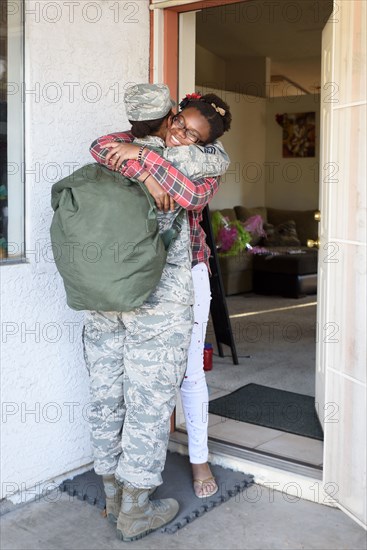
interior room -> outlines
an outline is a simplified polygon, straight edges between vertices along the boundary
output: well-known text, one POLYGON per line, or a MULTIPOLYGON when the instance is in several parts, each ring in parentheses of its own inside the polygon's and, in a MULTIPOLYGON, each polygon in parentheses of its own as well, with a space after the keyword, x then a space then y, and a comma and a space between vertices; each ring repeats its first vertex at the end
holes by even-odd
MULTIPOLYGON (((288 240, 273 241, 274 247, 264 256, 255 253, 249 261, 249 250, 235 257, 225 257, 216 238, 216 246, 231 327, 239 364, 234 364, 230 347, 223 345, 224 357, 219 357, 213 317, 209 323, 205 340, 214 347, 213 368, 206 372, 210 402, 248 385, 258 385, 315 398, 317 298, 317 245, 318 223, 314 216, 319 206, 320 98, 321 76, 321 38, 322 30, 332 10, 332 1, 318 2, 299 1, 275 6, 261 0, 247 2, 206 9, 196 13, 196 42, 195 73, 196 91, 203 93, 214 91, 230 105, 233 118, 231 131, 223 136, 222 141, 231 159, 230 169, 222 178, 220 190, 210 203, 211 216, 218 211, 229 223, 237 219, 244 223, 252 216, 261 215, 264 225, 275 227, 275 233, 286 221, 295 220, 296 241, 292 252, 310 256, 313 268, 300 268, 294 279, 293 266, 296 258, 291 258, 292 267, 277 269, 277 254, 289 253, 288 240), (297 134, 305 124, 305 115, 311 115, 312 134, 304 148, 296 146, 297 134), (297 118, 297 129, 284 123, 297 118), (288 139, 292 131, 294 140, 288 139)), ((291 412, 289 427, 284 431, 275 429, 273 423, 259 420, 255 397, 235 403, 233 394, 231 418, 210 413, 209 434, 212 441, 220 441, 322 470, 322 434, 301 435, 294 427, 291 412), (241 414, 237 414, 240 407, 247 409, 247 421, 240 421, 241 414)), ((184 416, 178 403, 176 419, 177 430, 185 431, 184 416)), ((268 246, 270 239, 267 233, 259 245, 268 246)))

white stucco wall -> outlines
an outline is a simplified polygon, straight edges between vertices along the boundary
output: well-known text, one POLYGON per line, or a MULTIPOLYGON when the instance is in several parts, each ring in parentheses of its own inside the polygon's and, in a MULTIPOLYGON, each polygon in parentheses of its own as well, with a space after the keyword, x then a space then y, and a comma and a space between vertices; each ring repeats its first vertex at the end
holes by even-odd
POLYGON ((50 189, 53 183, 70 172, 70 163, 84 164, 92 160, 87 149, 94 138, 106 133, 127 128, 122 99, 126 83, 148 81, 149 57, 149 23, 148 0, 133 2, 101 0, 90 2, 38 2, 26 0, 26 68, 25 89, 35 91, 26 95, 25 109, 26 113, 26 244, 28 264, 0 266, 2 298, 1 324, 2 328, 1 379, 2 403, 2 498, 21 490, 32 497, 31 488, 46 481, 61 478, 91 462, 91 455, 87 422, 88 382, 81 346, 82 314, 67 309, 61 279, 56 271, 49 246, 49 228, 52 216, 50 204, 50 189))

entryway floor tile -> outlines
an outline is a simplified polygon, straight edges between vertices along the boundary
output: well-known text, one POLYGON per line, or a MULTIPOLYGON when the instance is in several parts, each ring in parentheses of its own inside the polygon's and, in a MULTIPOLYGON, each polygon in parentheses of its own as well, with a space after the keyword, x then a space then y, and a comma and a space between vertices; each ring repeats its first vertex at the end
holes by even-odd
POLYGON ((282 432, 268 428, 261 428, 253 424, 238 421, 210 414, 209 416, 210 422, 214 417, 220 420, 216 423, 208 430, 209 436, 229 442, 247 447, 254 448, 279 436, 282 432))
POLYGON ((271 440, 257 446, 256 449, 294 459, 316 465, 322 464, 323 458, 323 442, 318 440, 282 432, 279 436, 271 440))

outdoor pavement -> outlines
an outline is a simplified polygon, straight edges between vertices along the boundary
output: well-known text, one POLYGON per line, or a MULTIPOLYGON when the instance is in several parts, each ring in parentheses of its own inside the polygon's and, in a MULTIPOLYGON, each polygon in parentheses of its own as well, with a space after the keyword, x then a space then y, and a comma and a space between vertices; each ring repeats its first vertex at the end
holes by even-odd
POLYGON ((243 492, 205 514, 174 534, 155 532, 138 541, 126 543, 117 540, 114 528, 102 517, 100 509, 65 493, 52 493, 45 499, 23 505, 2 516, 0 534, 0 550, 45 549, 86 550, 123 549, 221 549, 288 549, 357 550, 366 548, 366 531, 340 510, 304 500, 291 501, 291 497, 254 484, 243 492))

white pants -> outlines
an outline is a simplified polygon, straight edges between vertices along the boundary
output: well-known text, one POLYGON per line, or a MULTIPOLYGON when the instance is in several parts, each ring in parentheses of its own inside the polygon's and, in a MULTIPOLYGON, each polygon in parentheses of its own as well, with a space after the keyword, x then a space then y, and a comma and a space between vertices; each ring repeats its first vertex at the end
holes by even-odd
POLYGON ((189 452, 190 462, 194 464, 200 464, 208 461, 208 392, 203 365, 203 355, 206 331, 209 315, 211 296, 208 270, 204 262, 193 267, 192 272, 195 298, 194 309, 194 325, 188 355, 188 363, 181 389, 181 399, 186 422, 186 427, 188 435, 189 452))

